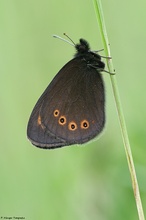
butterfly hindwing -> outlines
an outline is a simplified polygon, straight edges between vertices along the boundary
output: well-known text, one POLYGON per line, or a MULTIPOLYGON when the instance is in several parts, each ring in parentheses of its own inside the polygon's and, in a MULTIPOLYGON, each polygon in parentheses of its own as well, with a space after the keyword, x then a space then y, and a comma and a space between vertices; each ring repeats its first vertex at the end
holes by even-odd
POLYGON ((77 56, 66 64, 58 73, 54 78, 50 84, 39 99, 34 108, 30 117, 27 130, 27 135, 31 142, 35 145, 42 148, 55 148, 73 144, 81 144, 86 142, 90 140, 99 134, 102 130, 104 126, 105 121, 104 102, 105 102, 103 81, 100 72, 94 66, 97 62, 99 66, 104 64, 100 60, 99 56, 95 55, 95 57, 93 60, 93 52, 86 52, 87 57, 83 56, 77 56), (93 61, 93 66, 87 65, 89 64, 93 61))

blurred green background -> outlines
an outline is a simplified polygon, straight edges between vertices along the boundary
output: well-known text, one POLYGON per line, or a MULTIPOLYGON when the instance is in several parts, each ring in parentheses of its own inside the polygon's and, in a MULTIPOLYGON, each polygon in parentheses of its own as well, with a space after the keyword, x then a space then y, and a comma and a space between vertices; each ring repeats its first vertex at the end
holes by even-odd
MULTIPOLYGON (((56 34, 61 36, 64 31, 76 42, 82 37, 89 41, 92 49, 97 50, 103 48, 93 6, 93 2, 88 0, 60 1, 48 0, 0 0, 0 101, 1 105, 0 110, 1 117, 0 130, 0 218, 18 216, 30 220, 118 220, 137 220, 138 218, 132 187, 118 121, 109 75, 103 72, 106 89, 106 114, 107 120, 105 130, 98 140, 82 146, 75 146, 54 150, 43 150, 35 147, 27 140, 26 129, 29 116, 36 101, 61 67, 70 60, 75 52, 74 48, 64 42, 54 39, 51 35, 56 34)), ((145 110, 146 106, 145 96, 146 84, 146 57, 145 53, 146 45, 146 0, 132 1, 113 1, 102 0, 105 18, 111 49, 112 56, 117 75, 117 79, 130 140, 138 178, 144 210, 146 206, 146 116, 145 110)))

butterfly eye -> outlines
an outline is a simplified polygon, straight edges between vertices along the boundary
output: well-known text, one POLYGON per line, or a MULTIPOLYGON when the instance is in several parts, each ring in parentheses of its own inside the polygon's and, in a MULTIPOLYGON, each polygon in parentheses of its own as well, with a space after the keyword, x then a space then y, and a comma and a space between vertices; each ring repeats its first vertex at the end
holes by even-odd
POLYGON ((60 125, 65 125, 66 123, 66 117, 65 116, 61 116, 58 121, 60 125))
POLYGON ((74 131, 77 129, 77 124, 76 123, 72 121, 73 122, 70 122, 68 126, 69 130, 74 131))
POLYGON ((88 129, 89 127, 89 122, 87 120, 83 120, 82 122, 81 120, 81 128, 84 129, 88 129))
POLYGON ((53 113, 54 115, 54 117, 58 117, 60 112, 59 111, 57 108, 53 113))

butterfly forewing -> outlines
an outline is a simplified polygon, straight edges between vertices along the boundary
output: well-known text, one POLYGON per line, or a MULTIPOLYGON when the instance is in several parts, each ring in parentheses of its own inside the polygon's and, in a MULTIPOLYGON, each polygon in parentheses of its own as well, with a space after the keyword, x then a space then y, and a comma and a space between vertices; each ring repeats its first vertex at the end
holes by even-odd
POLYGON ((43 143, 43 145, 47 147, 54 147, 86 142, 96 136, 102 129, 104 125, 105 118, 104 111, 104 91, 103 82, 100 74, 93 68, 91 69, 86 66, 85 62, 81 61, 80 58, 74 58, 63 67, 56 76, 40 98, 33 111, 28 125, 28 136, 31 141, 36 145, 41 147, 43 143))

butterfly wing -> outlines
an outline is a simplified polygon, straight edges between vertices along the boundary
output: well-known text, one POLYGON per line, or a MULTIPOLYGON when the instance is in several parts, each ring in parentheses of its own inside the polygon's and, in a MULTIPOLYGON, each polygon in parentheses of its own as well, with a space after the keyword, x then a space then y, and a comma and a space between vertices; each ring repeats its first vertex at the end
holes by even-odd
POLYGON ((99 72, 95 69, 91 67, 88 67, 86 62, 82 59, 80 57, 76 57, 70 61, 61 69, 41 96, 33 110, 29 120, 27 132, 28 137, 33 144, 39 147, 44 148, 55 148, 73 144, 81 144, 88 141, 98 135, 103 129, 105 120, 104 105, 105 98, 104 97, 104 88, 103 81, 99 72))

